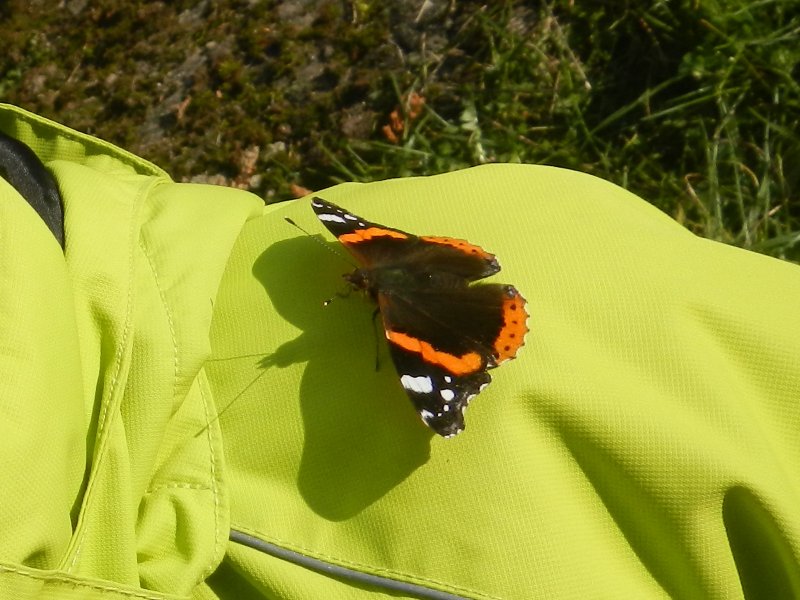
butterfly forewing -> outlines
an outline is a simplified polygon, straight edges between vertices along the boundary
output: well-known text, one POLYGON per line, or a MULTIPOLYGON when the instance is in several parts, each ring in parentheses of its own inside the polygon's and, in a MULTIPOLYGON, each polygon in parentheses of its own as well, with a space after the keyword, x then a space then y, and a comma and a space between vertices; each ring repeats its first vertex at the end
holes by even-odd
POLYGON ((420 353, 408 351, 397 345, 390 343, 390 352, 402 385, 424 423, 436 433, 444 437, 451 437, 464 429, 464 413, 469 403, 492 379, 486 371, 477 371, 456 377, 441 369, 431 369, 429 363, 425 361, 420 353))
POLYGON ((382 266, 407 267, 435 272, 439 271, 452 273, 470 282, 497 273, 500 269, 495 257, 481 248, 459 239, 440 237, 427 237, 421 238, 406 232, 371 222, 319 198, 312 200, 312 206, 320 220, 354 256, 364 267, 373 268, 382 266))

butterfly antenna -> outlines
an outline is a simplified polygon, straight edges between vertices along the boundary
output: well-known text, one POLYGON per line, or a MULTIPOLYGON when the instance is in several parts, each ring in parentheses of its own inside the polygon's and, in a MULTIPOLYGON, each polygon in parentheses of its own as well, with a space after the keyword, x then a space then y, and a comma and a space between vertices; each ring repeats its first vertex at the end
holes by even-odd
POLYGON ((326 244, 317 237, 298 224, 292 219, 288 217, 284 217, 287 222, 301 231, 323 247, 329 252, 333 254, 353 268, 357 268, 357 265, 343 255, 326 244))
MULTIPOLYGON (((301 231, 321 246, 327 251, 333 254, 343 261, 347 263, 350 267, 357 268, 357 265, 337 251, 326 244, 317 237, 298 224, 292 219, 288 217, 284 217, 287 222, 301 231)), ((323 306, 327 307, 329 305, 333 302, 334 298, 332 297, 323 301, 323 306)), ((337 293, 337 296, 342 297, 342 294, 337 293)))
POLYGON ((220 411, 199 431, 195 434, 195 438, 199 436, 209 428, 214 423, 219 420, 222 415, 251 387, 263 376, 266 371, 266 369, 260 373, 251 381, 220 411))

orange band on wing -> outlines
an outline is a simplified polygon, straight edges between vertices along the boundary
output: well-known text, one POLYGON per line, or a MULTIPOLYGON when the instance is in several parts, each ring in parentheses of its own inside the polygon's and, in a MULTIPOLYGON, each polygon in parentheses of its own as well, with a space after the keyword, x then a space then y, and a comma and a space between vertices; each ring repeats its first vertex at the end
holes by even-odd
POLYGON ((482 257, 488 260, 492 260, 495 256, 487 252, 480 247, 462 239, 445 237, 429 236, 422 236, 421 239, 428 242, 449 246, 453 247, 467 254, 474 254, 482 257))
POLYGON ((408 235, 397 231, 375 227, 370 227, 366 229, 356 230, 351 233, 343 234, 338 238, 341 243, 358 243, 379 237, 388 237, 400 239, 407 239, 408 235))
POLYGON ((523 344, 525 335, 529 330, 527 326, 528 313, 525 309, 526 301, 513 286, 508 286, 507 294, 503 304, 503 325, 494 344, 494 355, 498 364, 515 357, 516 353, 523 344))
POLYGON ((472 373, 481 369, 483 365, 483 361, 480 355, 474 351, 458 356, 436 350, 427 342, 402 333, 387 331, 387 338, 393 343, 406 350, 420 354, 423 360, 428 363, 441 366, 454 375, 460 375, 472 373))

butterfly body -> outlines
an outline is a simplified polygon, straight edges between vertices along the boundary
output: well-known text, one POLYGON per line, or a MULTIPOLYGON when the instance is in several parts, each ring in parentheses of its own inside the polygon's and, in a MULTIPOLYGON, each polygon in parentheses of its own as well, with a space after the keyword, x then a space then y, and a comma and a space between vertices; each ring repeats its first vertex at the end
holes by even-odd
POLYGON ((355 288, 365 291, 378 305, 392 358, 403 386, 424 423, 443 437, 455 435, 464 429, 464 411, 469 403, 491 380, 488 370, 515 356, 528 330, 525 300, 513 286, 505 284, 471 284, 500 271, 500 266, 495 256, 466 241, 447 237, 419 236, 370 222, 320 198, 313 198, 312 207, 322 222, 356 258, 361 266, 343 276, 355 288))

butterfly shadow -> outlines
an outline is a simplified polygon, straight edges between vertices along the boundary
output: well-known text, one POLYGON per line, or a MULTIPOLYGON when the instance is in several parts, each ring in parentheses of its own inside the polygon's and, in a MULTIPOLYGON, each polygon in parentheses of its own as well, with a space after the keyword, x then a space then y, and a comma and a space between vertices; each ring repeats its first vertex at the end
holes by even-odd
POLYGON ((279 315, 303 331, 298 337, 285 343, 261 361, 261 368, 299 362, 307 362, 298 393, 305 437, 298 475, 298 489, 310 508, 326 519, 340 521, 358 514, 403 481, 429 458, 432 433, 421 423, 399 383, 379 326, 380 370, 375 369, 376 332, 371 321, 374 307, 358 293, 335 296, 347 289, 341 275, 353 269, 320 246, 319 241, 307 236, 274 243, 257 258, 252 273, 262 285, 279 315))

